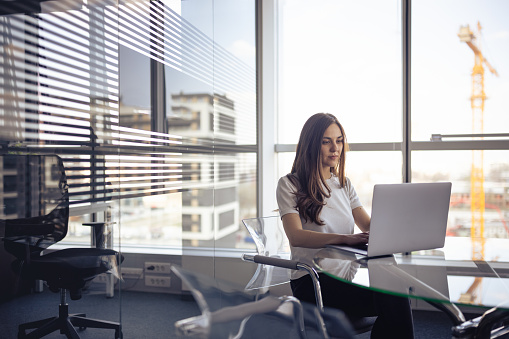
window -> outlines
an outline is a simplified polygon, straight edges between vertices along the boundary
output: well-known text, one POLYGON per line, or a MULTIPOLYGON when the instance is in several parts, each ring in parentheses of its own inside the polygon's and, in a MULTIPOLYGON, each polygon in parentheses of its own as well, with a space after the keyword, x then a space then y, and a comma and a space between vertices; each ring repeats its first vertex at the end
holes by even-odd
POLYGON ((487 6, 482 0, 462 3, 460 12, 455 1, 413 1, 412 6, 412 119, 412 177, 412 181, 449 181, 453 182, 448 231, 450 235, 470 236, 472 231, 482 231, 484 237, 509 237, 507 213, 507 181, 504 177, 509 167, 507 153, 509 149, 508 118, 506 112, 509 107, 509 98, 503 94, 504 76, 508 71, 509 51, 505 47, 509 41, 509 24, 498 14, 509 7, 501 2, 496 6, 487 6), (483 56, 484 62, 480 64, 468 42, 479 49, 483 56))
MULTIPOLYGON (((458 3, 454 1, 413 1, 412 7, 412 141, 429 141, 433 134, 468 134, 481 132, 489 134, 506 133, 509 122, 509 117, 506 113, 509 106, 509 98, 504 93, 505 75, 507 71, 507 48, 509 23, 498 14, 509 7, 503 2, 489 7, 485 1, 472 1, 461 4, 461 11, 458 11, 458 3), (484 70, 483 85, 472 86, 478 81, 473 71, 476 64, 474 52, 458 35, 466 30, 471 32, 463 40, 470 40, 479 48, 485 60, 481 65, 484 70), (484 109, 472 108, 472 96, 477 94, 478 90, 485 90, 484 109), (472 125, 473 113, 481 115, 482 110, 483 126, 477 121, 472 125)), ((479 106, 480 100, 473 105, 479 106)))
POLYGON ((71 8, 59 7, 59 11, 44 10, 40 13, 10 13, 1 17, 2 51, 0 66, 4 81, 0 85, 0 94, 4 100, 0 117, 0 138, 3 146, 19 152, 56 153, 63 157, 68 174, 71 198, 70 230, 66 241, 88 243, 90 229, 80 226, 84 221, 112 219, 117 222, 116 236, 126 252, 131 247, 145 248, 149 252, 160 246, 214 246, 216 241, 229 248, 237 248, 237 233, 244 232, 238 215, 256 216, 256 198, 239 200, 247 185, 256 193, 256 129, 255 8, 253 0, 177 1, 156 1, 140 0, 118 3, 95 1, 71 8), (217 233, 220 213, 227 224, 217 233))
POLYGON ((509 136, 507 132, 509 97, 503 94, 505 86, 502 74, 508 74, 508 22, 499 14, 509 6, 503 2, 489 7, 482 0, 460 4, 455 1, 411 1, 411 28, 404 25, 403 8, 410 2, 380 1, 359 4, 346 1, 311 1, 280 1, 279 12, 278 88, 279 98, 277 136, 278 178, 288 173, 293 162, 295 144, 304 121, 315 112, 329 112, 335 114, 344 126, 351 150, 347 155, 347 171, 364 205, 369 208, 374 183, 450 181, 454 184, 450 210, 449 235, 470 236, 473 213, 483 224, 485 237, 509 237, 507 213, 507 179, 509 136), (473 50, 457 35, 468 25, 485 58, 483 79, 474 71, 475 59, 473 50), (473 211, 471 206, 482 206, 485 212, 473 211), (410 68, 407 74, 401 71, 408 60, 410 68), (406 32, 411 32, 408 45, 404 42, 406 32), (403 77, 410 79, 407 87, 403 87, 403 77), (410 60, 401 58, 410 51, 410 60), (403 99, 410 104, 407 111, 403 99))
MULTIPOLYGON (((373 184, 383 182, 402 182, 402 158, 401 154, 402 130, 402 98, 401 15, 398 1, 377 1, 360 2, 328 0, 313 1, 293 1, 280 2, 279 10, 278 89, 278 115, 277 144, 296 144, 303 124, 313 113, 326 112, 334 114, 342 124, 352 150, 347 156, 347 173, 357 190, 364 205, 369 208, 373 184)), ((290 172, 295 153, 278 153, 278 178, 290 172)))
POLYGON ((398 1, 391 0, 366 2, 327 0, 312 1, 304 0, 279 2, 278 71, 278 94, 278 144, 296 144, 301 128, 308 117, 315 113, 326 112, 335 114, 344 127, 349 142, 400 142, 402 137, 401 130, 402 103, 401 86, 401 21, 398 1))

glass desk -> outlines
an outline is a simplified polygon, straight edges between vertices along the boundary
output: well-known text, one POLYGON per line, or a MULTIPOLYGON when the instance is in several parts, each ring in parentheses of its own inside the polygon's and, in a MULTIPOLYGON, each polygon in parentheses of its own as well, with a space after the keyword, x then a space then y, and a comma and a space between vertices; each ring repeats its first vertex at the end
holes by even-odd
POLYGON ((314 259, 314 263, 318 270, 341 281, 380 292, 423 300, 446 313, 453 323, 453 336, 457 338, 487 338, 499 336, 509 332, 509 239, 492 239, 480 240, 456 237, 448 237, 443 249, 413 252, 408 254, 397 254, 385 257, 367 259, 363 256, 332 248, 326 248, 318 251, 314 259), (458 306, 466 306, 483 314, 478 318, 467 320, 458 306), (477 260, 472 259, 474 251, 476 255, 477 260))

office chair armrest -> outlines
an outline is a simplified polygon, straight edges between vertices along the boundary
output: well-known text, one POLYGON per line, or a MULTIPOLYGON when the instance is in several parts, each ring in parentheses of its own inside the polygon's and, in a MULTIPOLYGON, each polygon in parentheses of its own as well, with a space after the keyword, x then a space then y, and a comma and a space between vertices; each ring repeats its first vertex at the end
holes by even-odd
POLYGON ((234 306, 224 307, 218 310, 211 313, 210 315, 212 323, 222 323, 237 320, 241 320, 251 315, 257 314, 261 314, 276 311, 281 305, 282 301, 274 297, 267 297, 257 301, 249 302, 234 306))
MULTIPOLYGON (((178 335, 191 336, 210 337, 210 326, 235 321, 239 321, 246 322, 252 315, 278 312, 286 317, 290 317, 295 318, 293 322, 297 327, 300 338, 305 338, 304 313, 301 304, 296 298, 288 296, 283 296, 278 298, 270 296, 262 299, 233 306, 224 307, 213 312, 205 313, 201 315, 177 321, 175 325, 178 335), (280 307, 287 302, 291 302, 295 310, 283 309, 280 307)), ((244 327, 242 324, 239 329, 239 334, 243 335, 244 327)))
POLYGON ((298 270, 298 261, 264 256, 262 255, 244 254, 243 253, 242 260, 256 263, 291 269, 294 270, 298 270))
POLYGON ((321 312, 324 309, 323 304, 318 274, 314 268, 304 263, 299 262, 294 260, 284 259, 254 254, 242 254, 242 260, 246 261, 289 269, 296 270, 306 271, 310 276, 312 280, 314 288, 315 294, 316 304, 321 312))

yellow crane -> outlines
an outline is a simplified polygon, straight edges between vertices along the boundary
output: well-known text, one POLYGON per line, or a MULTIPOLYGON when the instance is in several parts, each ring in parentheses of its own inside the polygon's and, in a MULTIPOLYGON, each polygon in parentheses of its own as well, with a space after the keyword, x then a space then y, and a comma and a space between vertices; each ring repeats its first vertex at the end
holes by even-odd
MULTIPOLYGON (((461 42, 465 42, 471 49, 474 53, 475 61, 472 73, 472 92, 471 97, 472 119, 472 130, 474 138, 482 139, 484 127, 484 103, 486 99, 486 95, 484 89, 484 64, 488 68, 491 73, 498 76, 497 72, 489 63, 483 55, 481 51, 481 26, 478 21, 476 33, 472 32, 469 26, 460 26, 460 30, 458 36, 461 42)), ((472 150, 471 180, 471 189, 470 193, 471 203, 471 224, 472 254, 472 259, 477 260, 484 260, 485 241, 484 236, 484 222, 485 200, 484 185, 483 154, 483 150, 472 150)), ((476 298, 475 290, 478 289, 481 283, 481 279, 476 279, 471 287, 461 298, 466 302, 470 298, 472 302, 476 298)))

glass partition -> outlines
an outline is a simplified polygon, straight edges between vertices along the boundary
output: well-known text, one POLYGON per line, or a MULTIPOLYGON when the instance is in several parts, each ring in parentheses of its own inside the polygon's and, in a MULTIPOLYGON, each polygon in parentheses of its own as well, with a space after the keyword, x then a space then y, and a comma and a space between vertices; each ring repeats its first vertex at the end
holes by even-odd
MULTIPOLYGON (((215 257, 236 249, 250 247, 240 219, 256 216, 257 154, 257 117, 255 0, 171 1, 26 1, 15 1, 0 3, 0 73, 0 145, 2 153, 31 154, 57 154, 63 159, 69 185, 70 206, 69 231, 56 248, 94 246, 91 228, 82 225, 91 222, 108 222, 113 242, 109 245, 125 254, 123 281, 115 280, 116 291, 112 302, 119 311, 119 288, 165 293, 180 293, 181 285, 169 275, 151 275, 155 269, 165 269, 170 262, 181 264, 183 255, 208 258, 207 273, 216 274, 215 257)), ((102 275, 89 286, 90 293, 104 294, 106 278, 102 275)), ((2 171, 2 190, 9 176, 2 171)), ((1 270, 10 268, 3 260, 1 270)), ((0 219, 10 212, 3 210, 0 219)))
POLYGON ((0 122, 2 143, 7 151, 52 153, 63 154, 70 175, 72 228, 67 241, 87 243, 89 230, 75 226, 83 222, 115 216, 125 223, 121 237, 125 245, 149 246, 157 244, 168 246, 200 246, 201 242, 213 247, 215 240, 221 240, 224 247, 236 248, 241 214, 254 217, 256 196, 240 201, 241 186, 254 187, 256 180, 256 120, 255 43, 255 9, 253 1, 224 1, 196 2, 175 2, 126 1, 117 6, 108 1, 74 5, 70 7, 45 4, 31 16, 22 14, 27 8, 20 7, 20 13, 5 9, 3 20, 3 88, 4 105, 0 122), (108 214, 101 217, 97 212, 101 208, 108 214))

